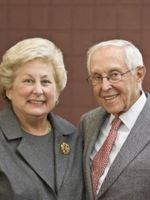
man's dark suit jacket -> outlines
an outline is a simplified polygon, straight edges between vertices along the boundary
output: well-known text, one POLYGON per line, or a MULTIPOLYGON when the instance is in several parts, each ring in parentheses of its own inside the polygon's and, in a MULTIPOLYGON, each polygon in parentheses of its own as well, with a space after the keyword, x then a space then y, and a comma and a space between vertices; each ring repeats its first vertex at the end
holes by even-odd
MULTIPOLYGON (((129 135, 123 146, 118 154, 109 171, 103 183, 98 195, 98 200, 150 200, 150 95, 146 93, 147 97, 147 100, 145 105, 129 135)), ((85 114, 81 119, 80 127, 80 131, 83 135, 84 139, 84 172, 86 188, 86 200, 93 200, 92 187, 91 183, 90 170, 90 156, 94 147, 97 137, 100 132, 101 126, 103 122, 108 115, 102 108, 97 108, 85 114)))
POLYGON ((49 179, 48 181, 47 170, 48 166, 43 163, 38 155, 37 150, 34 145, 30 145, 30 143, 24 136, 20 127, 17 119, 15 115, 8 105, 0 114, 0 200, 82 200, 83 185, 82 178, 82 143, 81 138, 74 126, 57 115, 52 114, 48 115, 53 127, 53 131, 55 135, 55 162, 56 164, 55 169, 57 193, 55 190, 49 179), (70 152, 67 154, 63 153, 60 147, 63 142, 69 144, 70 148, 70 152))

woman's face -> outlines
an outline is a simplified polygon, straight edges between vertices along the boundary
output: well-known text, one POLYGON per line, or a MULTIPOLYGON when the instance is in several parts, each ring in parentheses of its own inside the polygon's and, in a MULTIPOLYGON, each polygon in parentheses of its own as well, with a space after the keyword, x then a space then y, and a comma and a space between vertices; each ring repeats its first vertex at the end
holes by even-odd
POLYGON ((6 95, 10 100, 12 103, 13 108, 18 117, 25 117, 23 118, 30 117, 46 117, 49 112, 55 107, 56 102, 58 98, 58 92, 57 94, 56 84, 53 75, 52 67, 50 63, 46 63, 41 60, 37 59, 37 60, 30 61, 24 64, 17 70, 17 74, 11 88, 6 91, 6 95))

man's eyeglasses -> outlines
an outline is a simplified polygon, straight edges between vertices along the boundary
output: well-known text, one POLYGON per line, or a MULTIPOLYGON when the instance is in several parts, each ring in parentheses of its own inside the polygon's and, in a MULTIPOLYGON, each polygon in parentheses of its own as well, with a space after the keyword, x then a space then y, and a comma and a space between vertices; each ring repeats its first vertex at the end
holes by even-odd
POLYGON ((105 78, 111 83, 116 83, 120 81, 124 75, 125 75, 135 69, 130 69, 132 70, 129 70, 125 72, 121 73, 122 72, 116 72, 118 71, 113 72, 106 76, 102 76, 98 74, 97 74, 90 76, 86 79, 88 82, 90 84, 94 86, 98 85, 96 84, 100 84, 102 83, 104 78, 105 78))

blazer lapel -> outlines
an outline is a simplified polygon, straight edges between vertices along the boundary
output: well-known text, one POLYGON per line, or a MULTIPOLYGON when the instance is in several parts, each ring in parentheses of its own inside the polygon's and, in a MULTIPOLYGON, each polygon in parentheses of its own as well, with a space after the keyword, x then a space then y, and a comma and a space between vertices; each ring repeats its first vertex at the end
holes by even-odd
MULTIPOLYGON (((53 191, 55 191, 54 184, 54 182, 52 178, 51 177, 51 173, 50 175, 49 171, 53 172, 53 170, 52 169, 48 170, 46 170, 45 161, 39 154, 39 149, 36 148, 36 141, 32 140, 32 143, 28 137, 28 141, 26 138, 27 137, 23 137, 19 145, 18 145, 17 149, 20 154, 33 170, 50 186, 48 187, 51 187, 53 191), (41 160, 43 159, 43 161, 41 160), (40 163, 39 161, 40 159, 40 163), (45 170, 42 170, 43 169, 45 170)), ((49 168, 52 168, 50 164, 49 168)))
POLYGON ((150 142, 150 136, 149 129, 150 131, 149 116, 150 110, 149 106, 145 106, 142 112, 136 122, 129 135, 122 148, 118 154, 108 173, 104 182, 99 192, 98 197, 100 197, 116 180, 121 174, 121 173, 128 165, 142 150, 145 146, 146 144, 150 142))
POLYGON ((73 127, 69 126, 64 126, 63 120, 61 119, 60 121, 60 118, 52 113, 51 114, 49 117, 53 127, 53 129, 55 133, 55 165, 56 183, 56 189, 59 190, 60 190, 61 186, 62 186, 65 174, 67 172, 67 168, 69 164, 69 159, 71 151, 70 138, 69 136, 75 131, 73 127), (62 144, 67 144, 70 149, 66 154, 64 153, 62 148, 61 147, 62 144))
POLYGON ((57 190, 59 190, 62 184, 64 179, 65 173, 67 170, 68 159, 69 157, 70 151, 68 154, 64 154, 62 150, 61 149, 61 144, 65 143, 69 145, 69 143, 66 138, 61 135, 56 131, 55 142, 56 146, 55 144, 55 159, 56 167, 55 165, 56 169, 55 171, 56 173, 56 180, 57 190))

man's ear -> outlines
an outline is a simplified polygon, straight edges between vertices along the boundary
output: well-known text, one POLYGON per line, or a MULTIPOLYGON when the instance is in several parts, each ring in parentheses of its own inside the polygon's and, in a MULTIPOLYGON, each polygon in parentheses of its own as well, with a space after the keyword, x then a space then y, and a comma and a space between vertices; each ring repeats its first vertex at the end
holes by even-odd
POLYGON ((144 78, 146 73, 146 69, 145 66, 139 66, 138 68, 137 66, 137 71, 136 72, 137 76, 137 80, 142 81, 143 81, 144 78))

